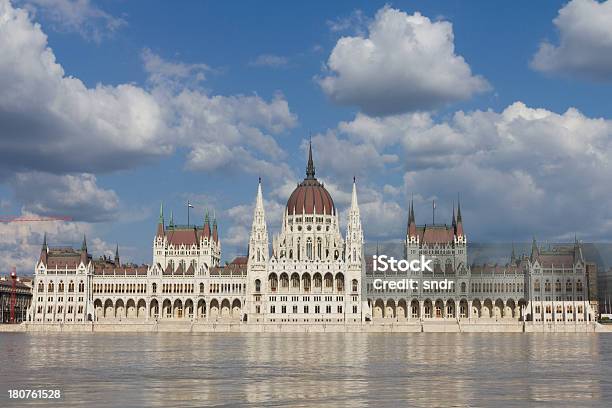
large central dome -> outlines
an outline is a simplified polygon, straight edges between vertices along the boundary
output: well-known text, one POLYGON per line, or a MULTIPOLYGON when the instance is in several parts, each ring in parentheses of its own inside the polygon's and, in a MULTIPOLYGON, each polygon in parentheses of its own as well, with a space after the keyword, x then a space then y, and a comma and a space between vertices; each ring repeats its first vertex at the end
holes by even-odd
POLYGON ((296 188, 290 196, 287 205, 288 215, 315 214, 335 215, 335 207, 331 196, 325 188, 315 177, 315 169, 312 157, 312 149, 310 144, 308 163, 306 171, 306 178, 296 188))

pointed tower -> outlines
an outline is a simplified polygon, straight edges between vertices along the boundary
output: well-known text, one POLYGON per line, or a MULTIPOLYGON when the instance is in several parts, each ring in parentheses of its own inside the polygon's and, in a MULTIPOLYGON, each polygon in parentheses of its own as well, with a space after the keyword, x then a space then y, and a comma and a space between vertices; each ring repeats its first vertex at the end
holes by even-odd
POLYGON ((169 227, 174 227, 173 216, 173 211, 171 210, 170 214, 169 227))
POLYGON ((119 256, 118 243, 116 244, 115 259, 114 257, 115 267, 120 267, 120 260, 119 256))
POLYGON ((163 207, 163 203, 161 203, 160 206, 160 211, 158 223, 157 227, 157 231, 156 236, 161 237, 165 236, 164 235, 164 224, 163 207))
POLYGON ((309 154, 306 171, 306 179, 310 180, 315 179, 315 169, 312 156, 312 144, 310 140, 309 145, 309 154))
POLYGON ((204 221, 203 230, 203 237, 206 239, 210 240, 211 236, 211 232, 209 214, 208 209, 206 209, 204 221))
POLYGON ((46 233, 44 233, 44 237, 40 255, 39 260, 39 262, 41 262, 45 265, 47 264, 48 252, 47 241, 47 237, 46 233))
POLYGON ((248 257, 249 264, 263 266, 268 258, 268 240, 267 227, 265 219, 265 213, 263 201, 261 178, 259 178, 258 188, 257 193, 252 226, 249 242, 248 257))
POLYGON ((514 242, 512 242, 511 262, 511 264, 515 264, 517 260, 516 258, 515 247, 514 242))
POLYGON ((456 236, 457 227, 456 229, 457 225, 455 215, 455 205, 453 201, 452 212, 452 226, 455 234, 456 236))
POLYGON ((412 238, 417 238, 416 224, 415 219, 413 200, 411 200, 409 212, 408 231, 408 235, 409 239, 412 238))
POLYGON ((532 262, 539 257, 539 250, 535 237, 535 235, 532 240, 532 242, 531 253, 530 258, 532 262))
POLYGON ((462 221, 461 209, 460 205, 460 201, 458 200, 457 216, 456 223, 456 234, 457 238, 464 237, 464 233, 462 221))
POLYGON ((356 186, 356 180, 354 177, 353 180, 351 206, 348 213, 347 222, 346 247, 346 259, 349 264, 356 264, 360 265, 363 257, 363 234, 357 197, 356 186))
POLYGON ((216 243, 218 243, 218 229, 216 217, 216 213, 214 213, 213 218, 212 238, 212 240, 216 243))
POLYGON ((411 199, 409 209, 409 213, 407 229, 406 237, 405 254, 405 259, 411 261, 419 257, 419 235, 417 232, 417 228, 415 219, 414 206, 413 199, 411 199))
POLYGON ((86 236, 84 235, 81 248, 80 260, 85 266, 87 263, 88 256, 87 249, 86 236))

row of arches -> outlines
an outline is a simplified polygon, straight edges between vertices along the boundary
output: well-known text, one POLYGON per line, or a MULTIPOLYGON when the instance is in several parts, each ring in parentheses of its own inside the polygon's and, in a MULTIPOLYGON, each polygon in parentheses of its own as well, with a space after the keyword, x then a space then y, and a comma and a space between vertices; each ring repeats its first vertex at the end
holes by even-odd
MULTIPOLYGON (((85 284, 82 280, 80 280, 77 287, 76 283, 71 279, 66 286, 63 280, 59 280, 57 287, 57 292, 62 293, 66 292, 66 287, 68 293, 73 293, 78 288, 78 292, 81 293, 85 292, 85 284)), ((55 292, 56 286, 53 280, 49 280, 47 284, 47 292, 51 293, 55 292)), ((38 284, 37 292, 41 293, 45 292, 45 283, 41 281, 38 284)))
POLYGON ((130 299, 126 301, 122 299, 112 300, 95 299, 94 305, 96 320, 147 319, 225 319, 240 320, 242 316, 242 302, 238 299, 213 299, 208 303, 202 298, 195 303, 192 299, 177 299, 171 300, 167 298, 163 300, 152 299, 149 304, 143 299, 130 299))
MULTIPOLYGON (((318 272, 311 276, 308 272, 301 275, 295 272, 290 275, 284 272, 279 275, 273 272, 268 275, 268 287, 271 292, 287 292, 291 291, 300 292, 326 292, 330 293, 335 291, 340 293, 345 291, 345 279, 344 274, 339 272, 334 275, 328 272, 323 275, 318 272)), ((359 289, 358 280, 355 279, 351 281, 350 291, 357 292, 359 289)), ((260 282, 256 282, 256 291, 259 291, 260 286, 260 282)))
POLYGON ((471 303, 464 299, 457 301, 453 299, 426 299, 422 301, 415 299, 408 301, 404 299, 390 299, 384 300, 380 298, 375 300, 367 299, 372 311, 373 320, 386 319, 394 320, 441 318, 476 318, 517 319, 522 318, 522 311, 527 302, 521 298, 518 302, 513 299, 509 299, 505 302, 499 298, 494 302, 490 299, 480 300, 475 298, 471 303))

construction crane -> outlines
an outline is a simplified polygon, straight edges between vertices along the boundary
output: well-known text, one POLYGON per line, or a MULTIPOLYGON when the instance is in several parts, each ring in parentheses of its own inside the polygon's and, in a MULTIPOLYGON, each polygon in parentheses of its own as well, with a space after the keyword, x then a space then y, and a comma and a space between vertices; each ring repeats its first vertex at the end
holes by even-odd
POLYGON ((0 223, 21 222, 29 222, 62 221, 72 221, 72 217, 60 216, 53 216, 45 217, 33 215, 31 216, 0 216, 0 223))

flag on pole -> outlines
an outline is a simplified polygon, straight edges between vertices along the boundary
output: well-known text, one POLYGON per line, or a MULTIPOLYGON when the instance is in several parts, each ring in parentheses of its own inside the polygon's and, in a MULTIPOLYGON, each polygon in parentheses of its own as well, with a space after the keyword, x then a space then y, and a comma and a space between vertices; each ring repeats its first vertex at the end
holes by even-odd
POLYGON ((194 208, 194 207, 191 203, 190 204, 188 200, 188 207, 190 208, 194 208))

